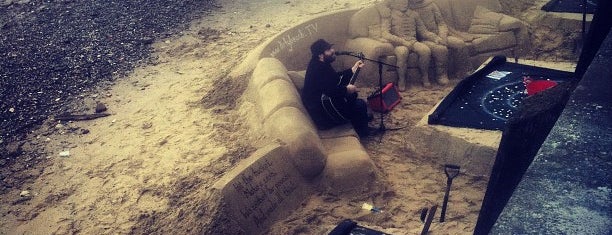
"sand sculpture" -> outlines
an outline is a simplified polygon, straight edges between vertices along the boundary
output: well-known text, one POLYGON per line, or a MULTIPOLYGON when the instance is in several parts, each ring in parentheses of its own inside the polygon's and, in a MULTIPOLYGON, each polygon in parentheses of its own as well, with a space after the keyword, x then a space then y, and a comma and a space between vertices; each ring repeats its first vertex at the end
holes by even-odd
MULTIPOLYGON (((317 131, 305 113, 299 99, 296 89, 300 90, 303 83, 303 73, 298 72, 306 63, 307 57, 301 55, 312 42, 319 38, 330 38, 333 43, 344 42, 344 50, 359 46, 353 51, 365 51, 358 47, 364 47, 370 55, 383 52, 379 58, 393 56, 402 69, 395 74, 401 74, 399 81, 406 85, 410 69, 418 66, 421 80, 425 86, 429 86, 429 74, 432 69, 439 84, 448 83, 447 70, 448 49, 441 43, 444 39, 436 33, 428 31, 416 10, 409 10, 408 0, 387 0, 380 4, 360 10, 353 14, 340 13, 319 18, 297 26, 279 35, 262 48, 254 58, 257 62, 249 85, 264 135, 280 141, 282 145, 274 147, 266 147, 247 161, 242 170, 226 175, 227 182, 234 182, 245 175, 256 174, 262 177, 260 185, 244 192, 234 190, 233 184, 218 184, 218 189, 224 192, 224 199, 227 205, 250 196, 251 191, 263 198, 264 193, 254 189, 271 189, 279 200, 262 203, 257 200, 245 204, 237 208, 227 208, 230 214, 240 215, 248 226, 241 227, 246 231, 258 232, 267 227, 273 222, 297 207, 304 198, 314 192, 307 189, 314 184, 323 191, 341 194, 369 189, 375 178, 375 166, 352 129, 347 126, 328 132, 317 131), (337 25, 321 24, 333 19, 339 22, 340 15, 351 19, 343 25, 349 25, 348 35, 338 34, 337 25), (291 183, 280 184, 286 180, 279 178, 268 182, 264 178, 281 175, 293 171, 291 183), (283 164, 272 167, 261 167, 259 162, 269 163, 274 162, 275 155, 282 157, 283 164), (435 54, 427 44, 417 41, 422 38, 428 39, 432 43, 439 46, 435 54), (254 208, 261 213, 256 216, 249 216, 240 208, 254 208), (398 39, 398 35, 403 36, 410 35, 410 40, 398 39), (362 33, 355 30, 363 30, 355 25, 366 26, 362 33), (275 182, 282 186, 278 187, 269 185, 275 182), (363 38, 355 37, 355 34, 368 36, 363 38), (376 17, 363 17, 367 13, 376 17), (433 55, 434 63, 430 64, 433 55), (271 96, 277 99, 267 99, 271 96)), ((468 144, 465 147, 470 156, 474 158, 472 146, 468 144)), ((508 48, 504 45, 491 44, 495 48, 508 48)), ((480 54, 469 51, 470 56, 480 56, 480 54)), ((473 164, 488 166, 491 163, 473 164)), ((471 45, 466 42, 465 47, 469 49, 471 45)), ((367 69, 371 72, 377 72, 377 69, 367 69)), ((445 156, 455 156, 451 154, 441 154, 445 156)), ((458 159, 446 159, 452 162, 458 159)), ((471 164, 478 159, 471 159, 471 164)))
POLYGON ((410 51, 415 52, 418 56, 418 67, 420 71, 422 83, 426 87, 431 87, 428 70, 432 55, 433 57, 435 66, 436 78, 440 84, 444 85, 448 83, 448 79, 446 73, 446 67, 447 53, 443 50, 444 46, 439 43, 439 37, 428 30, 425 26, 418 13, 408 9, 408 1, 404 0, 387 0, 379 9, 381 16, 381 32, 382 40, 388 41, 395 47, 394 52, 397 58, 398 84, 400 90, 405 90, 406 86, 406 77, 408 56, 410 51), (426 39, 418 41, 417 38, 426 39))
POLYGON ((470 37, 463 37, 455 30, 447 25, 438 6, 432 0, 409 0, 409 8, 418 13, 427 29, 437 35, 438 37, 439 44, 433 44, 427 41, 423 42, 431 48, 433 53, 439 53, 445 60, 449 60, 448 55, 450 49, 454 50, 455 56, 451 59, 458 64, 457 65, 456 77, 464 76, 466 74, 470 71, 472 66, 468 59, 469 55, 467 49, 467 45, 465 41, 470 39, 470 37))
MULTIPOLYGON (((403 55, 398 56, 395 49, 397 45, 385 37, 384 22, 391 17, 389 4, 396 0, 387 0, 386 2, 362 9, 351 16, 348 27, 349 38, 344 45, 346 50, 363 52, 368 58, 374 58, 390 63, 394 63, 403 68, 397 69, 396 75, 382 74, 391 77, 395 76, 394 80, 401 84, 408 81, 402 81, 406 69, 406 80, 417 80, 427 86, 423 79, 428 73, 437 72, 444 74, 448 72, 457 78, 461 78, 466 72, 474 69, 492 55, 506 55, 510 57, 519 57, 522 53, 519 49, 525 44, 527 37, 527 28, 525 23, 518 19, 501 13, 501 4, 496 0, 470 0, 462 1, 440 0, 397 0, 400 7, 407 4, 410 8, 407 12, 413 11, 418 14, 423 23, 433 35, 417 35, 417 39, 425 44, 430 44, 432 49, 428 48, 433 56, 434 63, 429 66, 429 70, 422 69, 425 59, 420 57, 423 53, 414 48, 410 48, 407 61, 404 66, 402 59, 403 55), (435 44, 442 40, 442 44, 435 44)), ((365 66, 362 76, 373 80, 378 78, 378 69, 376 64, 370 63, 365 66)), ((446 82, 443 76, 437 76, 441 85, 446 82)), ((387 73, 389 69, 382 72, 387 73)))

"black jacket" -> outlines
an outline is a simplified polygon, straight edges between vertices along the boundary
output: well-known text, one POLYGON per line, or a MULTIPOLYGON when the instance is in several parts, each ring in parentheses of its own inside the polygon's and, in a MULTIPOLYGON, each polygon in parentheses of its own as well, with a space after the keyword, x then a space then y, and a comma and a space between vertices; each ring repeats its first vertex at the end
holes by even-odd
MULTIPOLYGON (((346 87, 350 81, 353 74, 352 70, 348 69, 341 72, 336 72, 330 63, 325 63, 320 61, 316 58, 312 58, 309 62, 305 77, 304 86, 302 90, 301 98, 304 105, 316 125, 320 129, 327 129, 332 127, 337 124, 330 119, 323 109, 321 101, 321 95, 324 94, 333 98, 341 98, 347 96, 347 91, 346 87)), ((346 107, 339 107, 340 109, 344 109, 346 107)))

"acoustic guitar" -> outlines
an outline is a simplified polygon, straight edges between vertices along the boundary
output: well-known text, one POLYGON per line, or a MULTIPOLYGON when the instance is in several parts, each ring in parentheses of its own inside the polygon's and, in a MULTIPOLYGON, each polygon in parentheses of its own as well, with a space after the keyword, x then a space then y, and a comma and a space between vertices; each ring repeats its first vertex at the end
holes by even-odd
MULTIPOLYGON (((339 124, 347 122, 349 120, 340 108, 340 107, 344 107, 348 104, 354 102, 358 96, 357 92, 349 94, 343 97, 338 98, 328 96, 324 94, 321 95, 321 100, 322 106, 327 114, 335 123, 339 124)), ((357 78, 362 67, 358 67, 351 77, 348 84, 354 85, 357 78)), ((364 58, 363 53, 358 53, 357 55, 360 59, 364 58)))

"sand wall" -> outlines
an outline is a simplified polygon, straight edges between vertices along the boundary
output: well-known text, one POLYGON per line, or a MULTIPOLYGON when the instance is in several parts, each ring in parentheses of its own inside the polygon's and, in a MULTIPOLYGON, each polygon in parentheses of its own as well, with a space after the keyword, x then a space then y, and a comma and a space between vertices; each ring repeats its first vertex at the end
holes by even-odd
MULTIPOLYGON (((349 9, 324 15, 301 23, 272 37, 251 52, 240 65, 235 68, 230 75, 234 75, 244 74, 253 70, 260 59, 268 57, 275 58, 283 62, 287 69, 296 71, 305 70, 307 64, 310 59, 310 45, 318 39, 323 38, 334 45, 335 50, 344 50, 345 41, 348 37, 348 25, 350 18, 358 9, 349 9)), ((342 65, 345 57, 338 57, 334 65, 342 65)))
POLYGON ((222 196, 221 202, 223 206, 225 219, 230 220, 234 226, 239 226, 244 234, 259 234, 264 231, 276 220, 288 215, 295 209, 310 195, 308 185, 290 162, 287 151, 283 145, 272 144, 258 150, 249 157, 241 161, 234 169, 227 173, 212 187, 220 191, 222 196))
MULTIPOLYGON (((311 56, 310 53, 310 45, 319 38, 323 38, 327 41, 333 44, 336 50, 342 50, 348 35, 348 25, 350 17, 358 10, 346 10, 318 17, 295 26, 273 38, 262 50, 261 57, 272 57, 282 61, 288 70, 304 70, 311 56)), ((334 63, 338 65, 344 64, 340 62, 334 63)), ((338 60, 343 59, 339 56, 338 60)))

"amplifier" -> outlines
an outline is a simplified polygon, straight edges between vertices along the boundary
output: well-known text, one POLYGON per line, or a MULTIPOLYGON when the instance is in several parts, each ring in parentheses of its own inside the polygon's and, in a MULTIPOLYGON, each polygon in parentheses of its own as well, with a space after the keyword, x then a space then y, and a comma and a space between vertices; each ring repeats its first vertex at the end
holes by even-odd
POLYGON ((385 113, 389 111, 401 101, 401 97, 394 84, 390 82, 383 86, 382 91, 382 104, 381 101, 381 90, 380 88, 373 93, 367 97, 367 101, 370 108, 374 111, 379 112, 383 112, 385 113))

